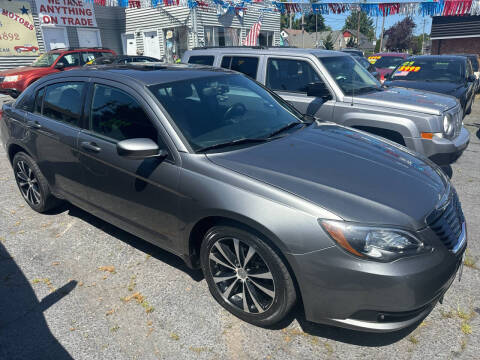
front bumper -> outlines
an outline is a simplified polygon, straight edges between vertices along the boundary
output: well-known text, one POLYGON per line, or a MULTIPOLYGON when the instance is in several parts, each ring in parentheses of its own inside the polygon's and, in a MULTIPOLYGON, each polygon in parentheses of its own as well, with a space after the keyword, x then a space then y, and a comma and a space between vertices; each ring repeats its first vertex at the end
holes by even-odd
POLYGON ((20 92, 18 89, 11 87, 6 87, 5 85, 1 84, 0 85, 0 94, 5 94, 10 96, 14 98, 19 97, 17 96, 21 93, 20 92))
MULTIPOLYGON (((438 243, 431 253, 400 259, 390 263, 383 263, 356 258, 335 246, 320 251, 298 255, 288 255, 297 276, 307 320, 357 330, 375 332, 387 332, 396 331, 414 324, 427 316, 451 285, 459 268, 466 245, 465 239, 456 253, 446 250, 442 243, 438 243)), ((432 231, 426 228, 427 236, 434 237, 432 231)))
POLYGON ((432 140, 422 139, 422 143, 425 155, 438 165, 442 166, 444 165, 448 165, 456 161, 467 147, 470 140, 470 135, 467 129, 463 125, 460 133, 455 139, 451 140, 435 136, 432 140))

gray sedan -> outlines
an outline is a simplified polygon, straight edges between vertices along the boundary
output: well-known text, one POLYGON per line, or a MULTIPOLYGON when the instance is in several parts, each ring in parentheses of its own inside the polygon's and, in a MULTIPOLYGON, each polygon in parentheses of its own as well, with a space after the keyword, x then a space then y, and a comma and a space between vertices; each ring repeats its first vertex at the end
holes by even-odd
POLYGON ((66 72, 43 78, 33 84, 14 103, 5 105, 0 125, 1 137, 10 159, 20 193, 33 210, 44 212, 66 200, 107 221, 178 255, 190 266, 201 268, 214 298, 231 313, 255 325, 268 326, 278 323, 290 312, 296 302, 301 302, 308 320, 368 331, 393 331, 410 325, 424 318, 444 295, 455 277, 466 247, 465 221, 457 194, 447 178, 435 164, 403 147, 356 130, 302 116, 281 98, 243 75, 224 70, 178 65, 99 66, 66 72))

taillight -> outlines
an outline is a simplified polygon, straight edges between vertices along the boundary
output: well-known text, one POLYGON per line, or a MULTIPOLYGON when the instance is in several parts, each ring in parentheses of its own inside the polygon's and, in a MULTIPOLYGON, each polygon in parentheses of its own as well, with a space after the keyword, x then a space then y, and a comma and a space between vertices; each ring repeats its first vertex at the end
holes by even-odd
POLYGON ((0 109, 0 121, 2 119, 3 111, 4 110, 0 109))

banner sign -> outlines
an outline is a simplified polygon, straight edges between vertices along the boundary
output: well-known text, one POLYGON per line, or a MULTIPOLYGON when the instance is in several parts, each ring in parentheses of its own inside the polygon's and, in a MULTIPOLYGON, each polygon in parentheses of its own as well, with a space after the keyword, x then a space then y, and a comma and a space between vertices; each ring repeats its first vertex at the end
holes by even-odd
POLYGON ((30 56, 37 55, 39 50, 32 14, 30 3, 25 1, 2 1, 0 4, 0 56, 30 56))
POLYGON ((94 13, 93 3, 80 0, 36 0, 37 10, 39 14, 40 24, 45 25, 74 26, 75 27, 97 27, 96 21, 94 13))

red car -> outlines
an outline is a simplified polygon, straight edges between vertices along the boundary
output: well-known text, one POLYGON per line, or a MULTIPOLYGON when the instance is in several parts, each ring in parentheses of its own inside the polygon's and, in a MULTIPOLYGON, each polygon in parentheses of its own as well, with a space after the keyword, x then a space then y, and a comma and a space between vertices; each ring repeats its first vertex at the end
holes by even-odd
POLYGON ((23 46, 16 46, 15 45, 14 50, 19 53, 26 52, 35 52, 39 50, 39 48, 35 46, 29 45, 25 45, 23 46))
POLYGON ((3 71, 0 72, 0 93, 7 94, 15 98, 32 83, 42 77, 50 74, 82 66, 88 62, 102 56, 113 55, 117 55, 114 51, 104 48, 69 48, 67 49, 56 49, 43 54, 36 59, 30 66, 20 67, 3 71))
POLYGON ((408 57, 411 56, 407 53, 389 52, 381 53, 374 54, 368 57, 369 62, 374 65, 380 77, 380 81, 383 82, 386 76, 393 72, 394 69, 408 57))

